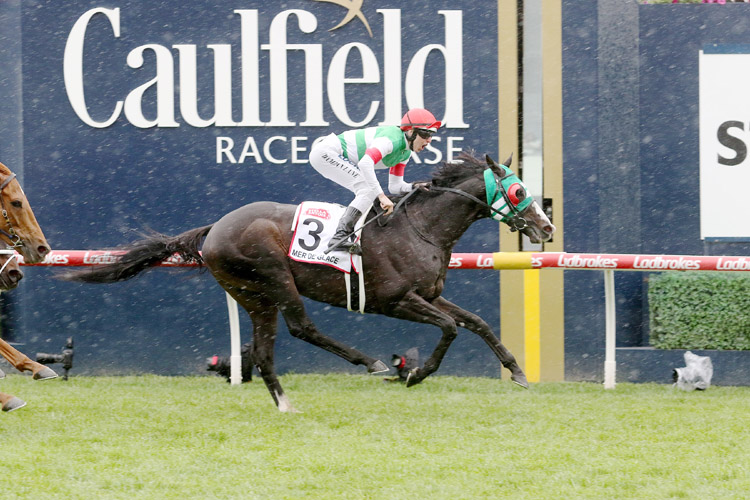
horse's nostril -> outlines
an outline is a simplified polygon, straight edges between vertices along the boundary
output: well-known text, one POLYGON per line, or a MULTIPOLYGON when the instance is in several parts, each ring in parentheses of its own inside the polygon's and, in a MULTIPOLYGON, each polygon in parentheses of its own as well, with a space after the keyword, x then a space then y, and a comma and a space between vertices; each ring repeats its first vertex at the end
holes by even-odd
POLYGON ((13 282, 17 282, 21 280, 24 276, 22 272, 19 270, 10 270, 8 274, 10 278, 11 278, 13 282))
POLYGON ((37 249, 38 253, 43 257, 47 255, 51 250, 50 248, 46 246, 40 245, 37 249))

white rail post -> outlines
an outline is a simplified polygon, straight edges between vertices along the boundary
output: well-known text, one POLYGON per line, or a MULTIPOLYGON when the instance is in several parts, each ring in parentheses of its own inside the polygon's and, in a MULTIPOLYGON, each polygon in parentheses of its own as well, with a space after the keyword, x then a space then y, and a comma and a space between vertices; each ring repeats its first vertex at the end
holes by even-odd
POLYGON ((238 306, 235 300, 226 292, 230 329, 230 385, 240 385, 242 382, 242 367, 241 346, 239 321, 238 306))
POLYGON ((605 269, 604 274, 605 300, 605 312, 606 316, 605 323, 605 344, 604 381, 604 389, 615 389, 616 381, 616 363, 615 359, 616 337, 616 315, 615 300, 614 269, 605 269))

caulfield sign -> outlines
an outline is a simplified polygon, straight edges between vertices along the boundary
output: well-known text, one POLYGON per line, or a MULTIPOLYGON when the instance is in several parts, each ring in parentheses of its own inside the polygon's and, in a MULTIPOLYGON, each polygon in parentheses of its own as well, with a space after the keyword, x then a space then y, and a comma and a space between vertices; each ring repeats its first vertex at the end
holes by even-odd
MULTIPOLYGON (((267 134, 269 128, 313 127, 323 136, 336 120, 345 128, 398 123, 403 112, 404 96, 409 107, 425 106, 425 83, 430 80, 428 66, 441 59, 444 67, 442 120, 447 129, 466 129, 470 126, 464 111, 463 54, 463 10, 437 10, 435 17, 443 25, 429 39, 443 38, 443 43, 422 44, 406 58, 402 43, 404 28, 400 9, 376 9, 382 25, 381 39, 371 43, 355 42, 332 45, 329 35, 321 37, 317 15, 307 10, 291 9, 276 13, 268 20, 255 9, 235 9, 228 12, 227 43, 210 43, 203 47, 177 41, 170 46, 150 41, 133 46, 116 41, 128 27, 126 9, 97 7, 84 12, 73 25, 67 37, 63 63, 65 88, 70 105, 78 118, 91 128, 106 128, 121 119, 138 128, 212 127, 257 129, 261 132, 238 139, 227 135, 212 137, 216 163, 304 163, 313 139, 305 135, 267 134), (120 96, 109 96, 108 113, 95 115, 90 110, 87 86, 87 40, 93 36, 101 37, 105 31, 109 32, 111 50, 131 69, 145 75, 142 83, 120 96), (212 71, 213 96, 199 94, 199 80, 212 71), (290 92, 290 78, 302 80, 303 96, 290 92), (200 64, 199 54, 211 54, 210 64, 200 64), (205 113, 205 101, 213 101, 212 112, 205 113), (261 87, 261 81, 268 82, 266 94, 261 87), (289 106, 295 99, 305 106, 289 106), (146 95, 155 95, 153 106, 146 95)), ((433 163, 452 158, 462 147, 463 137, 450 135, 429 148, 424 162, 433 163)), ((335 30, 355 18, 360 19, 372 38, 370 26, 361 11, 351 9, 335 30)))
MULTIPOLYGON (((119 0, 115 2, 20 2, 15 25, 22 33, 3 32, 19 44, 8 66, 22 69, 16 90, 3 85, 6 108, 18 108, 20 115, 9 118, 4 141, 17 134, 16 146, 25 165, 24 184, 33 198, 46 200, 39 215, 46 232, 53 234, 56 248, 107 249, 131 240, 130 230, 152 229, 171 234, 206 223, 245 204, 262 201, 297 203, 307 200, 349 201, 346 189, 337 190, 305 163, 316 138, 357 126, 399 123, 407 107, 425 106, 446 123, 430 146, 408 164, 407 182, 429 179, 436 163, 469 148, 498 153, 498 96, 498 84, 497 5, 460 0, 432 0, 416 7, 397 0, 319 2, 311 0, 266 1, 256 0, 119 0)), ((155 275, 102 301, 101 289, 87 288, 67 293, 31 279, 17 294, 20 332, 48 331, 49 324, 100 340, 101 351, 111 347, 111 358, 102 353, 101 366, 151 371, 157 360, 169 359, 180 373, 204 358, 193 347, 225 350, 225 300, 211 280, 176 281, 155 275), (118 345, 133 349, 158 331, 159 343, 151 342, 142 359, 123 360, 118 345), (151 303, 156 295, 165 301, 151 303)), ((451 291, 487 311, 487 321, 496 322, 497 279, 490 274, 451 284, 451 291)), ((459 242, 467 251, 496 240, 497 224, 488 223, 469 230, 459 242)), ((333 313, 318 325, 333 336, 351 334, 352 328, 333 313)), ((96 255, 53 257, 77 266, 96 259, 96 255)), ((389 330, 373 317, 365 328, 389 330)))

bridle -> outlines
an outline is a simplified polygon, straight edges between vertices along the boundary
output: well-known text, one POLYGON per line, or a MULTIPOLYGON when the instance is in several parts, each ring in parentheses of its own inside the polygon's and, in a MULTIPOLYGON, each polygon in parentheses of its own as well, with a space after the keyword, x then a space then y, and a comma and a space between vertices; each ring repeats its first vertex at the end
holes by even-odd
MULTIPOLYGON (((486 188, 487 202, 483 201, 475 196, 460 189, 430 185, 429 191, 448 192, 465 197, 488 209, 491 217, 500 216, 500 221, 507 224, 512 232, 520 231, 530 226, 522 214, 531 202, 531 196, 528 203, 522 210, 513 204, 502 181, 516 176, 513 172, 503 166, 506 174, 499 178, 490 168, 484 169, 484 176, 486 188), (505 203, 499 210, 494 207, 502 199, 505 203), (506 215, 501 211, 507 206, 510 215, 506 215)), ((440 247, 430 240, 414 223, 409 217, 406 201, 420 190, 414 189, 400 199, 387 219, 381 225, 387 225, 396 214, 402 206, 407 220, 419 237, 434 246, 440 247)), ((383 211, 373 217, 346 237, 347 238, 360 231, 369 224, 379 219, 386 213, 383 211)))
POLYGON ((507 171, 503 177, 499 178, 491 169, 487 168, 484 172, 485 183, 487 188, 487 202, 485 202, 467 192, 455 188, 435 186, 430 186, 430 190, 449 192, 463 196, 474 201, 480 205, 489 209, 491 217, 499 216, 501 221, 507 224, 512 232, 520 231, 530 226, 527 221, 523 216, 522 213, 526 208, 519 210, 517 206, 513 204, 504 185, 501 181, 515 175, 507 171), (502 196, 504 204, 499 210, 494 207, 502 196), (507 207, 509 214, 507 215, 502 212, 503 207, 507 207))
POLYGON ((9 257, 6 261, 0 268, 0 276, 2 273, 5 269, 13 260, 17 258, 17 254, 15 252, 12 247, 9 247, 5 249, 0 249, 0 255, 9 255, 9 257))
POLYGON ((0 184, 0 206, 2 210, 2 215, 7 225, 7 231, 4 229, 0 229, 0 233, 9 239, 10 244, 7 247, 7 249, 15 249, 24 246, 24 243, 22 239, 15 231, 8 215, 4 200, 1 195, 4 188, 16 177, 16 173, 11 173, 11 175, 0 184))
MULTIPOLYGON (((488 168, 483 171, 487 190, 487 203, 471 194, 456 188, 430 185, 429 190, 434 191, 451 193, 465 197, 488 209, 492 218, 499 216, 501 221, 507 224, 512 232, 520 231, 530 226, 522 214, 531 201, 522 209, 513 204, 502 181, 516 175, 507 169, 501 179, 489 168, 488 168), (504 205, 498 209, 494 207, 502 198, 504 205), (502 209, 508 207, 509 215, 503 214, 502 209)), ((393 212, 385 223, 386 225, 402 205, 407 220, 413 229, 420 238, 434 246, 439 247, 423 233, 409 216, 406 201, 419 190, 414 189, 401 199, 394 208, 393 212)))

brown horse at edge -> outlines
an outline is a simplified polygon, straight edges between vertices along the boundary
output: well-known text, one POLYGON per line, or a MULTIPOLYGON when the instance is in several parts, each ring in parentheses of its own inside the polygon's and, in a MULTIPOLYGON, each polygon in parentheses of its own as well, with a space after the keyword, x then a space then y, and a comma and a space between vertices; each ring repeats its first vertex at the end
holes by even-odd
MULTIPOLYGON (((27 199, 14 173, 0 162, 0 205, 2 209, 0 221, 0 241, 6 242, 7 248, 0 255, 0 291, 6 291, 15 288, 23 277, 14 251, 22 255, 27 263, 39 263, 50 252, 50 248, 27 199)), ((34 380, 43 380, 58 377, 52 369, 34 361, 0 338, 0 353, 19 371, 32 371, 34 380)), ((26 403, 18 397, 0 392, 0 407, 7 412, 23 407, 26 403)), ((0 369, 0 379, 6 375, 0 369)))

